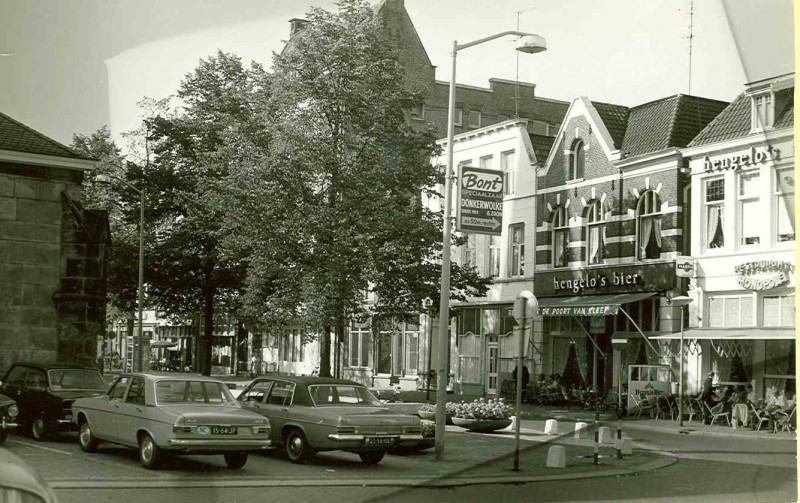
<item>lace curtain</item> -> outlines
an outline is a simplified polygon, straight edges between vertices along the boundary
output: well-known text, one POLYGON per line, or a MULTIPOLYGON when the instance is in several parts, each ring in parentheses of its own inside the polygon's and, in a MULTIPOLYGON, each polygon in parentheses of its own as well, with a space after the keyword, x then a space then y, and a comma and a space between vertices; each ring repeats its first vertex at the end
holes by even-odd
POLYGON ((640 257, 642 258, 646 257, 646 250, 649 243, 650 237, 652 233, 653 219, 648 217, 640 217, 639 239, 640 257))
POLYGON ((706 236, 707 242, 706 244, 707 248, 718 248, 723 246, 724 242, 722 215, 722 205, 713 205, 707 207, 707 232, 706 236))
POLYGON ((570 349, 570 338, 562 337, 554 337, 553 342, 553 353, 552 351, 553 358, 552 373, 558 373, 559 375, 563 375, 565 371, 570 349))
POLYGON ((587 353, 586 344, 590 342, 584 338, 583 340, 579 339, 575 341, 576 354, 577 358, 578 366, 584 385, 585 385, 589 382, 588 375, 588 370, 587 353))

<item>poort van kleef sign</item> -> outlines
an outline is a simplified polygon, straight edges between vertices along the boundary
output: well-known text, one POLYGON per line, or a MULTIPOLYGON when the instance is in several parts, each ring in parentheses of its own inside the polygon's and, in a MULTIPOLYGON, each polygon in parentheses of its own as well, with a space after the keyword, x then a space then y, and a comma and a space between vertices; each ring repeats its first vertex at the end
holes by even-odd
POLYGON ((503 198, 503 172, 466 166, 459 166, 458 201, 459 201, 456 228, 463 232, 496 235, 500 235, 502 230, 503 198))

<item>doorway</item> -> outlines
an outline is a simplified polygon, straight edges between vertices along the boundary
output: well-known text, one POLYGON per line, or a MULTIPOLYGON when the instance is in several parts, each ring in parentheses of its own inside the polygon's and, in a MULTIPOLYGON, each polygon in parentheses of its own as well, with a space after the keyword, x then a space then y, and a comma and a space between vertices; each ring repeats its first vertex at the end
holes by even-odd
POLYGON ((487 395, 496 395, 498 386, 498 355, 499 351, 497 342, 490 342, 487 344, 486 363, 487 361, 486 392, 487 395))

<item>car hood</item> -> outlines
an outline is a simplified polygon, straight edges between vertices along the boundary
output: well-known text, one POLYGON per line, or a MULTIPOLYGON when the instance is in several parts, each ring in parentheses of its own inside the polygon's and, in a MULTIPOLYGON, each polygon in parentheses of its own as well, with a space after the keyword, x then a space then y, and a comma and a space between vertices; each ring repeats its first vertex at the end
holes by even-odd
POLYGON ((0 395, 0 406, 9 405, 7 404, 15 403, 15 401, 11 398, 5 395, 1 394, 0 395))
POLYGON ((189 423, 194 422, 201 424, 212 422, 214 423, 235 424, 243 424, 264 423, 264 418, 262 415, 233 406, 213 405, 195 405, 178 404, 160 407, 163 411, 182 417, 189 423))
POLYGON ((105 394, 107 390, 52 390, 51 393, 54 396, 61 398, 65 400, 74 400, 80 398, 96 396, 105 394))
POLYGON ((377 422, 384 424, 413 425, 419 422, 419 418, 411 415, 394 413, 383 407, 345 406, 339 407, 319 407, 315 409, 321 414, 326 416, 338 418, 340 423, 354 426, 375 424, 377 422))

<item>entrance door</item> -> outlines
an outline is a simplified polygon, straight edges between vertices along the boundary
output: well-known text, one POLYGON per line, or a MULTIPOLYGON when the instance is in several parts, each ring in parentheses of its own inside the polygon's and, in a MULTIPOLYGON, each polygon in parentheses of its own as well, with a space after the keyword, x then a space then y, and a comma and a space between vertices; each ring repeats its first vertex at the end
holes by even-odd
POLYGON ((491 342, 487 344, 487 355, 486 359, 487 363, 486 394, 489 395, 497 395, 498 369, 498 344, 495 342, 491 342))

